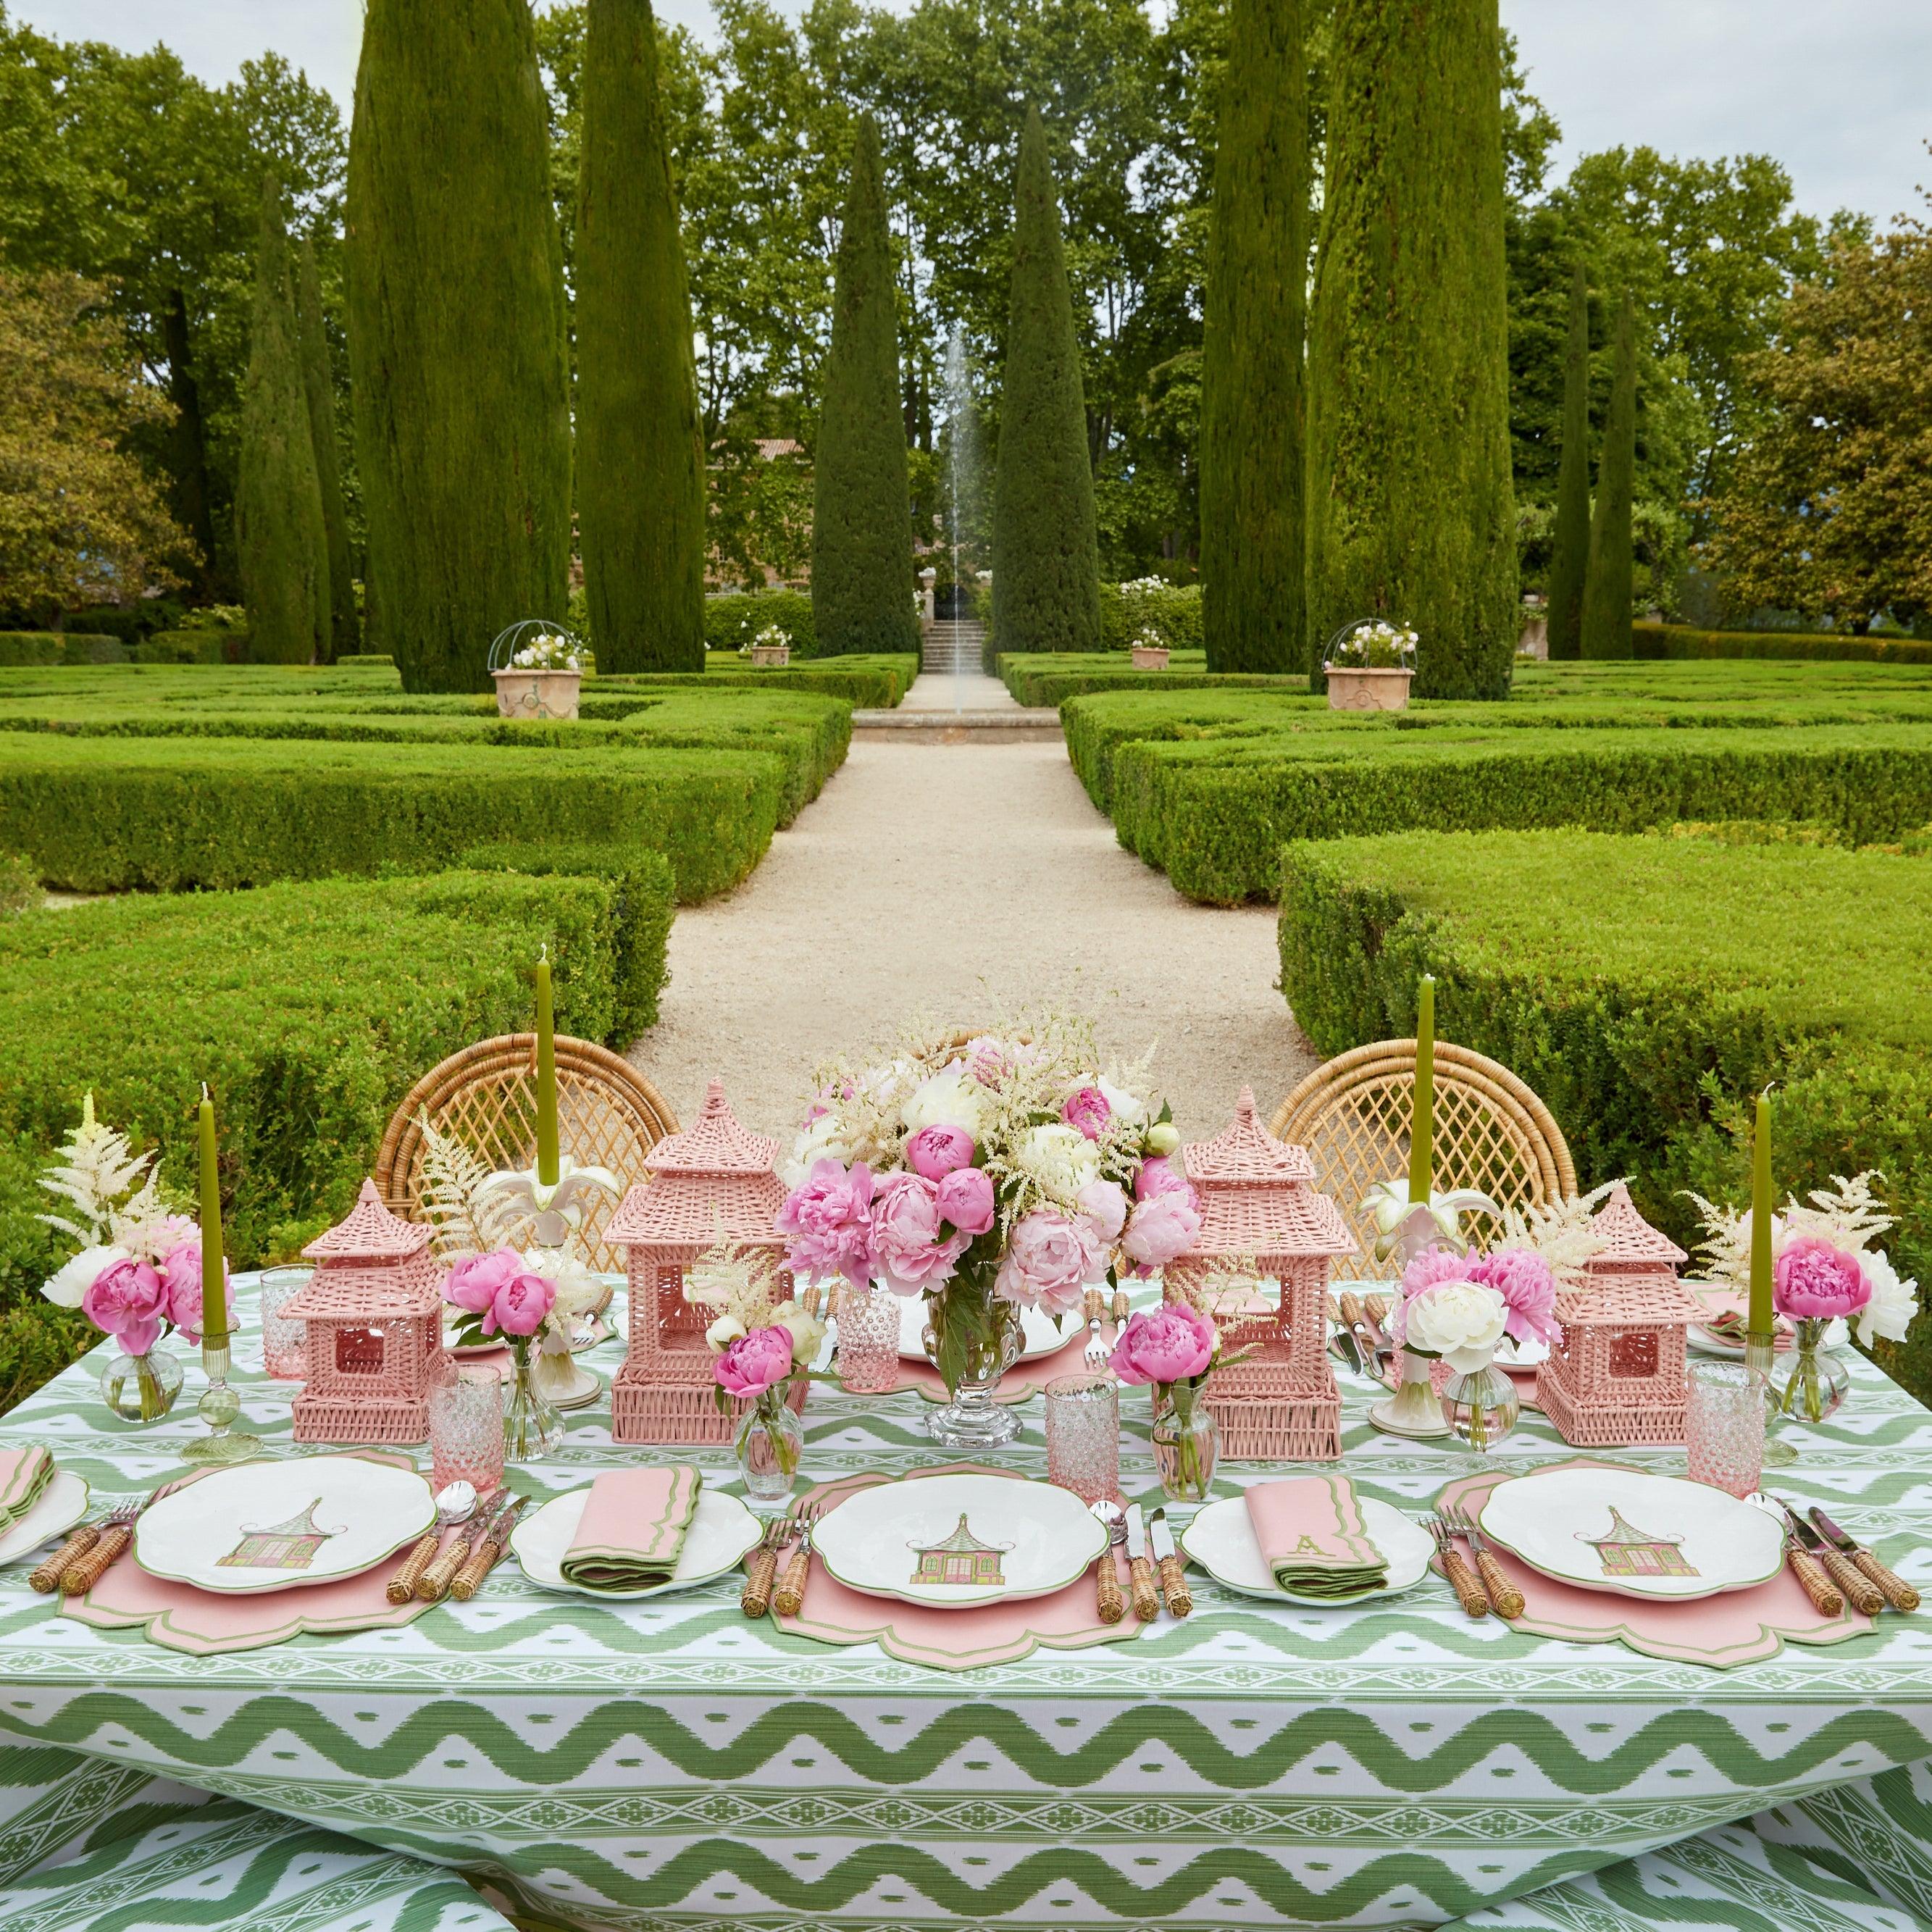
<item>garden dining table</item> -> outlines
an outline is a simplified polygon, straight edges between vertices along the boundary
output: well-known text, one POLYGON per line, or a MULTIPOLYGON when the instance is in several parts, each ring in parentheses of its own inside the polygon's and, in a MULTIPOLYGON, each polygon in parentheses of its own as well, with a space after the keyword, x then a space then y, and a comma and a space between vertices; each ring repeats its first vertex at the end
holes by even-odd
MULTIPOLYGON (((0 1788, 104 1766, 171 1780, 467 1876, 518 1922, 562 1928, 1016 1928, 1622 1924, 1602 1903, 1620 1886, 1716 1885, 1720 1864, 1744 1894, 1760 1867, 1814 1904, 1776 1923, 1932 1928, 1932 1862, 1913 1840, 1932 1819, 1932 1617, 1884 1616, 1868 1635, 1720 1670, 1471 1621, 1438 1579, 1374 1606, 1288 1610, 1230 1593, 1196 1573, 1191 1618, 1161 1618, 1136 1640, 952 1672, 790 1636, 740 1614, 735 1576, 683 1594, 620 1604, 542 1592, 506 1560, 472 1603, 436 1606, 404 1628, 297 1639, 272 1648, 198 1658, 80 1623, 28 1589, 24 1564, 0 1571, 0 1788)), ((1824 1505, 1922 1586, 1932 1576, 1932 1416, 1862 1358, 1844 1409, 1808 1431, 1780 1490, 1824 1505)), ((142 1430, 114 1424, 98 1398, 95 1361, 76 1364, 0 1420, 0 1443, 45 1442, 101 1496, 142 1494, 179 1471, 197 1376, 173 1416, 142 1430)), ((860 1398, 817 1384, 806 1413, 807 1479, 942 1464, 916 1392, 860 1398)), ((1469 1458, 1372 1430, 1367 1383, 1346 1376, 1346 1469, 1365 1493, 1419 1514, 1469 1458)), ((607 1402, 571 1416, 562 1445, 514 1480, 541 1496, 646 1456, 688 1455, 714 1483, 736 1486, 729 1450, 646 1451, 611 1444, 607 1402)), ((263 1378, 252 1291, 244 1279, 237 1357, 248 1426, 288 1456, 292 1385, 263 1378)), ((1154 1492, 1144 1396, 1124 1392, 1127 1493, 1154 1492)), ((1572 1456, 1540 1416, 1528 1414, 1497 1454, 1514 1471, 1572 1456)), ((1006 1462, 1038 1474, 1045 1455, 1036 1400, 1006 1462)), ((1606 1452, 1643 1468, 1682 1472, 1681 1448, 1606 1452)), ((579 1359, 608 1376, 622 1358, 616 1340, 579 1359)))

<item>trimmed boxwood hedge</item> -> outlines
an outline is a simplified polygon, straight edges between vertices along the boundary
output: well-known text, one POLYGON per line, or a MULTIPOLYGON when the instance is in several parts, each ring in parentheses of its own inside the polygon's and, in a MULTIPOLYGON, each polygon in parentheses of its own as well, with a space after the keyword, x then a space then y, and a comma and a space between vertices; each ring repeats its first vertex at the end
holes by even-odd
POLYGON ((374 1159, 388 1113, 422 1071, 470 1040, 530 1025, 532 961, 545 944, 556 965, 556 1021, 562 1030, 622 1048, 655 1004, 669 914, 668 868, 651 854, 613 864, 606 851, 552 851, 506 870, 451 872, 432 878, 284 884, 236 895, 130 897, 0 923, 0 1006, 8 1037, 7 1077, 0 1084, 0 1409, 62 1366, 94 1339, 80 1318, 50 1308, 38 1291, 60 1252, 56 1238, 32 1217, 46 1204, 34 1179, 92 1089, 101 1116, 162 1151, 164 1179, 184 1194, 193 1190, 193 1107, 206 1079, 218 1102, 226 1227, 233 1259, 244 1266, 290 1255, 346 1209, 374 1159), (530 862, 554 868, 542 878, 523 875, 530 862))
POLYGON ((101 664, 124 662, 128 653, 116 639, 104 634, 40 632, 0 632, 0 667, 41 667, 64 664, 101 664))
POLYGON ((999 653, 994 670, 1018 704, 1028 707, 1057 707, 1068 698, 1094 693, 1134 691, 1163 693, 1252 690, 1306 693, 1306 675, 1208 674, 1204 650, 1175 650, 1166 668, 1160 671, 1136 670, 1126 655, 1102 659, 1097 653, 999 653))
POLYGON ((704 629, 707 650, 736 652, 763 629, 774 625, 788 634, 794 660, 817 656, 817 637, 810 592, 780 588, 758 592, 712 593, 705 598, 704 629))
POLYGON ((1932 665, 1932 640, 1833 633, 1717 632, 1642 622, 1633 625, 1634 655, 1639 659, 1702 659, 1749 658, 1882 662, 1932 665))
MULTIPOLYGON (((1416 979, 1433 973, 1441 1034, 1510 1065, 1545 1099, 1570 1141, 1583 1184, 1628 1174, 1645 1213, 1688 1247, 1694 1226, 1682 1189, 1742 1202, 1748 1195, 1744 1098, 1776 1080, 1776 1173, 1779 1190, 1802 1193, 1836 1175, 1879 1168, 1900 1223, 1888 1247, 1900 1272, 1932 1283, 1932 864, 1924 859, 1781 844, 1744 847, 1698 839, 1564 832, 1424 832, 1290 844, 1281 859, 1281 985, 1298 1021, 1324 1054, 1414 1030, 1416 979)), ((1932 1396, 1932 1316, 1901 1348, 1881 1345, 1878 1358, 1923 1397, 1932 1396)))

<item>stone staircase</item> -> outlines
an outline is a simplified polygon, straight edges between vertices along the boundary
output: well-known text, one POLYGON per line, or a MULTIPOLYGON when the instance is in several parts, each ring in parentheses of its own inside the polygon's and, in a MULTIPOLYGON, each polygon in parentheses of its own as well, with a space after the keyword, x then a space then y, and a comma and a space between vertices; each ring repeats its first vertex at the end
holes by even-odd
POLYGON ((938 620, 926 628, 922 641, 922 669, 926 674, 980 675, 981 670, 981 654, 984 637, 984 625, 975 620, 938 620))

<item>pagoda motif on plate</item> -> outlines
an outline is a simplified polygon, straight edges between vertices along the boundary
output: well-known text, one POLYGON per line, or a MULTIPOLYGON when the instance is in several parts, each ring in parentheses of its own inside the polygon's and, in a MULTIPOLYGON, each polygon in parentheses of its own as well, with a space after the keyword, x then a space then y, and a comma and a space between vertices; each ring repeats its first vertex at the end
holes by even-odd
MULTIPOLYGON (((724 1244, 771 1254, 774 1304, 789 1297, 790 1275, 778 1265, 785 1246, 773 1223, 786 1192, 775 1170, 779 1142, 742 1128, 725 1102, 722 1082, 714 1078, 694 1125, 659 1142, 641 1164, 651 1179, 631 1189, 604 1230, 604 1240, 626 1250, 629 1330, 628 1358, 612 1385, 613 1438, 634 1444, 724 1444, 734 1442, 742 1414, 719 1413, 713 1398, 715 1357, 704 1337, 712 1316, 686 1298, 685 1281, 693 1264, 706 1250, 724 1244)), ((790 1398, 794 1408, 802 1408, 806 1385, 801 1377, 790 1398)))
POLYGON ((910 1580, 913 1583, 1004 1587, 1003 1558, 1012 1546, 983 1544, 970 1528, 967 1514, 962 1511, 953 1532, 933 1546, 909 1545, 919 1560, 910 1580))
POLYGON ((1654 1537, 1632 1527, 1612 1506, 1609 1529, 1594 1536, 1578 1532, 1578 1538, 1596 1548, 1605 1577, 1694 1576, 1699 1573, 1682 1555, 1682 1537, 1654 1537))
POLYGON ((449 1358, 442 1343, 441 1270, 430 1252, 433 1230, 400 1220, 382 1203, 373 1181, 367 1179, 348 1218, 302 1250, 316 1265, 310 1281, 282 1307, 284 1318, 305 1323, 305 1385, 293 1405, 293 1436, 297 1442, 349 1444, 421 1443, 428 1438, 427 1391, 449 1358))
POLYGON ((1538 1373, 1538 1404, 1565 1442, 1577 1445, 1606 1446, 1682 1442, 1686 1432, 1686 1330, 1702 1310, 1677 1277, 1685 1252, 1646 1221, 1621 1183, 1613 1189, 1591 1224, 1605 1245, 1583 1264, 1583 1282, 1558 1294, 1556 1311, 1564 1335, 1538 1373))
POLYGON ((1330 1460, 1341 1455, 1340 1399, 1327 1352, 1327 1283, 1331 1262, 1358 1252, 1338 1206, 1316 1188, 1314 1165, 1305 1149, 1274 1139, 1258 1122, 1252 1089, 1244 1088, 1232 1124, 1216 1138, 1185 1147, 1182 1164, 1201 1203, 1202 1227, 1195 1246, 1164 1270, 1165 1293, 1170 1301, 1198 1298, 1216 1263, 1250 1258, 1258 1263, 1264 1300, 1274 1283, 1274 1305, 1244 1315, 1214 1313, 1227 1352, 1252 1346, 1253 1353, 1212 1376, 1204 1397, 1220 1430, 1223 1454, 1238 1460, 1330 1460))

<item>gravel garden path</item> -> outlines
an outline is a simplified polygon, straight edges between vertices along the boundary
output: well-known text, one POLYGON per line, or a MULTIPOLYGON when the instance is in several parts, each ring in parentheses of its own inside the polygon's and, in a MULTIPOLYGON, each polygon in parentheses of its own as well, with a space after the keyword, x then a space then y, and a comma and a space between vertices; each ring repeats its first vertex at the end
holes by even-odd
MULTIPOLYGON (((1060 1006, 1095 1016, 1103 1054, 1127 1062, 1157 1042, 1154 1076, 1189 1138, 1220 1131, 1244 1080, 1268 1111, 1316 1061, 1278 993, 1275 914, 1267 907, 1216 910, 1191 904, 1118 843, 1078 784, 1060 742, 1002 742, 1000 733, 976 732, 964 743, 903 741, 886 732, 856 736, 847 761, 734 894, 678 912, 669 938, 670 973, 658 1023, 629 1055, 687 1120, 715 1072, 747 1126, 785 1133, 801 1115, 809 1070, 822 1058, 888 1041, 903 1022, 924 1015, 962 1024, 1024 1006, 1060 1006)), ((924 684, 950 710, 951 679, 920 679, 924 684)))

